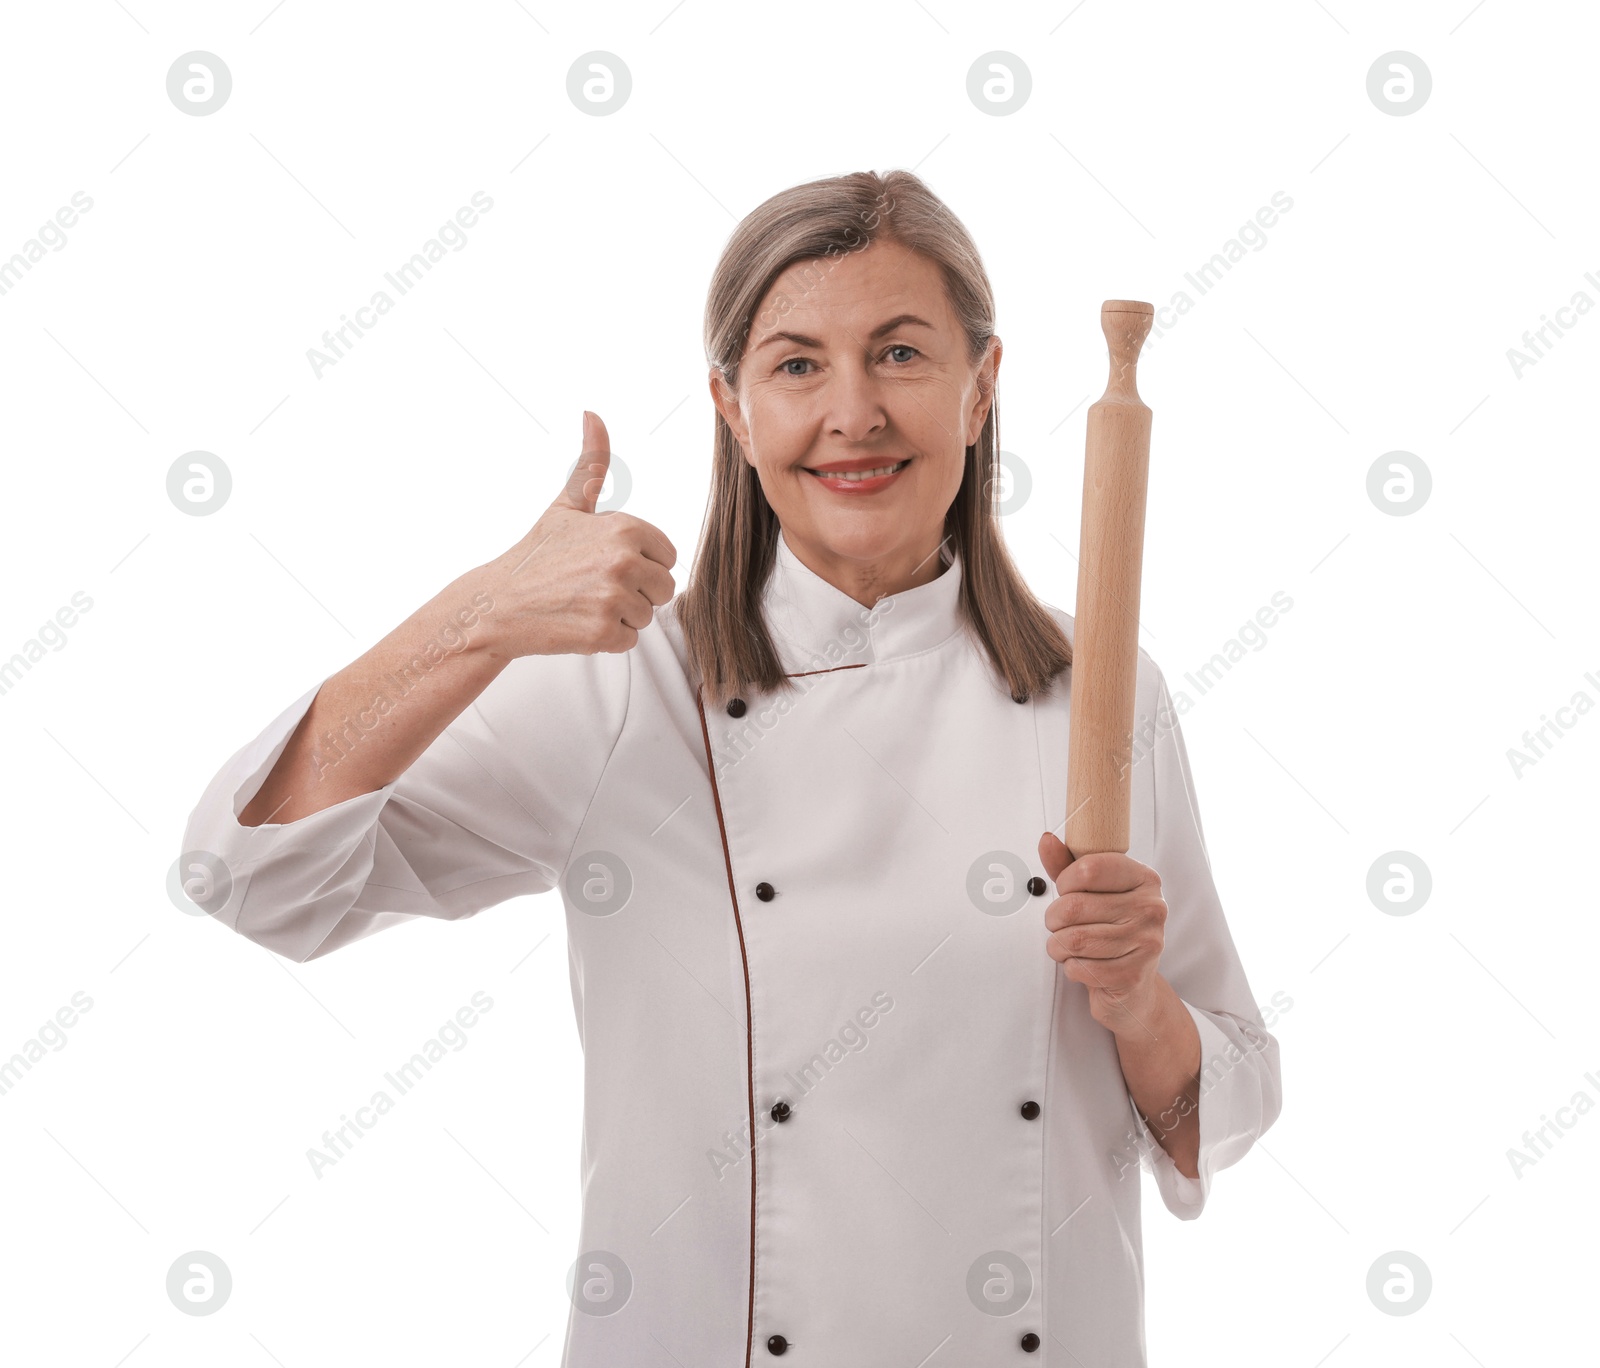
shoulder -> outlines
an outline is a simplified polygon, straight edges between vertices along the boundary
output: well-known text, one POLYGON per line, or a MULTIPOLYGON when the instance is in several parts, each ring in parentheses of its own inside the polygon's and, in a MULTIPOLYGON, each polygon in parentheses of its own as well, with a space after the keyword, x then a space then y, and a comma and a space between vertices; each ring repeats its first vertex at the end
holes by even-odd
POLYGON ((1038 598, 1038 602, 1048 611, 1067 636, 1070 643, 1073 638, 1074 619, 1072 614, 1042 598, 1038 598))
POLYGON ((663 682, 673 679, 687 684, 693 672, 681 618, 684 595, 680 590, 668 603, 654 611, 651 621, 639 635, 638 650, 650 666, 649 673, 663 682))

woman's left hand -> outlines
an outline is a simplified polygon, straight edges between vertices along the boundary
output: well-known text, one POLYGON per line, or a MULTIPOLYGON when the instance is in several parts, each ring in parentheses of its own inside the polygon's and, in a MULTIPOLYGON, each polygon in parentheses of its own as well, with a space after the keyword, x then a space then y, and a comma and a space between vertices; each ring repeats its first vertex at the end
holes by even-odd
POLYGON ((1059 894, 1045 910, 1048 954, 1061 964, 1068 979, 1087 986, 1092 1016, 1113 1033, 1148 1037, 1147 1021, 1156 1014, 1157 995, 1163 983, 1157 967, 1163 944, 1167 905, 1162 895, 1160 876, 1154 869, 1118 852, 1099 852, 1072 859, 1066 845, 1050 831, 1040 838, 1038 853, 1059 894))

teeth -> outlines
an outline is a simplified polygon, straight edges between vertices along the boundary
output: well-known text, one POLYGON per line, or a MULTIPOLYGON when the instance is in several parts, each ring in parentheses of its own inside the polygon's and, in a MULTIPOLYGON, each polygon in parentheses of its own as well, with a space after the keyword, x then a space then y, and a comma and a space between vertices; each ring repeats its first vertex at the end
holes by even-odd
POLYGON ((858 481, 890 474, 904 467, 907 462, 903 461, 898 463, 868 471, 854 472, 812 472, 824 478, 835 479, 841 478, 851 481, 858 481))

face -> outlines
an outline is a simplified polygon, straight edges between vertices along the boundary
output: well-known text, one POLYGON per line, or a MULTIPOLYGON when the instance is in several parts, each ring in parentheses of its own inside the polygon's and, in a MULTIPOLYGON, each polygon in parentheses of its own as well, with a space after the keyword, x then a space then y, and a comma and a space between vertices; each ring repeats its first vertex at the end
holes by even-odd
POLYGON ((734 391, 713 367, 711 395, 755 470, 790 547, 807 566, 865 604, 936 577, 945 516, 961 485, 966 447, 976 442, 992 402, 1002 346, 996 337, 976 364, 968 361, 966 339, 949 304, 939 269, 930 259, 881 238, 863 250, 796 263, 776 279, 759 306, 734 391), (843 471, 893 471, 858 480, 843 479, 843 471))

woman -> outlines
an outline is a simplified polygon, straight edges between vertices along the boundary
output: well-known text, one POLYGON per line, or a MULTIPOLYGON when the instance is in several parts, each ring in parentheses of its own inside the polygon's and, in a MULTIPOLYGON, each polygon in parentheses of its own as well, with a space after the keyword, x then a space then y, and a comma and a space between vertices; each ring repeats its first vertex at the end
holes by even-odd
POLYGON ((996 517, 998 341, 988 278, 966 230, 915 175, 834 177, 781 192, 746 218, 730 238, 711 285, 704 326, 716 430, 711 498, 689 587, 674 598, 672 544, 641 518, 594 512, 610 456, 605 426, 584 414, 584 460, 525 540, 460 578, 367 654, 309 690, 222 768, 189 821, 185 861, 227 872, 210 912, 251 940, 303 962, 414 915, 459 919, 512 897, 561 887, 585 1066, 584 1216, 563 1365, 580 1368, 673 1361, 712 1368, 784 1356, 827 1368, 903 1363, 1143 1365, 1140 1157, 1172 1213, 1198 1216, 1215 1172, 1241 1157, 1280 1110, 1278 1050, 1254 1004, 1211 878, 1181 733, 1160 669, 1139 653, 1130 853, 1069 859, 1063 844, 1071 616, 1034 599, 1005 552, 996 517))

